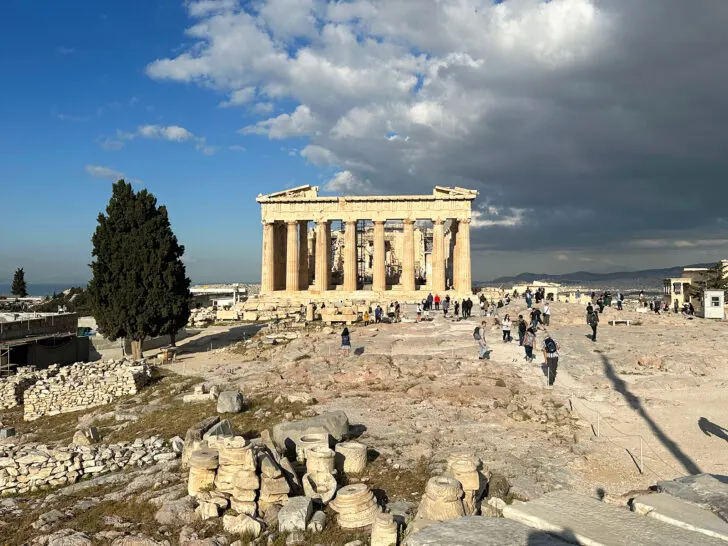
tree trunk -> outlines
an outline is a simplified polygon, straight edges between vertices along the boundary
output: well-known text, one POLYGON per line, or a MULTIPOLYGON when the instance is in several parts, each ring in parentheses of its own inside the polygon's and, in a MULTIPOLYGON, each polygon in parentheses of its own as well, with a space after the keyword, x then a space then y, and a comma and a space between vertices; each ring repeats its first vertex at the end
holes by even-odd
POLYGON ((171 334, 170 332, 170 346, 172 347, 176 347, 176 332, 172 332, 171 334))
POLYGON ((132 358, 136 361, 143 359, 142 342, 144 340, 132 340, 131 344, 132 352, 132 358))

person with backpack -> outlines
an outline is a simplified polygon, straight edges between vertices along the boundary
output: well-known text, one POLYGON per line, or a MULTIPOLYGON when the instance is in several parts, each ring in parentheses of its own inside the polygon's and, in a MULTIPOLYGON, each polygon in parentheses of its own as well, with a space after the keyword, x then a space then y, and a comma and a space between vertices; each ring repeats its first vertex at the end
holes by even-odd
POLYGON ((483 321, 480 326, 476 327, 473 333, 473 336, 477 343, 479 348, 479 359, 483 360, 487 358, 488 349, 485 340, 485 333, 486 323, 487 322, 483 321))
POLYGON ((548 378, 548 385, 553 387, 557 371, 559 355, 558 351, 560 347, 559 344, 547 333, 542 345, 544 358, 544 362, 547 368, 548 378))
POLYGON ((588 325, 592 328, 592 341, 596 343, 597 332, 597 328, 599 321, 599 316, 597 312, 592 308, 589 312, 588 310, 587 321, 588 325))
POLYGON ((536 340, 536 333, 534 328, 529 327, 526 331, 524 338, 524 343, 525 357, 528 362, 532 362, 534 359, 533 348, 535 344, 536 340))
POLYGON ((523 346, 524 338, 528 327, 526 322, 523 317, 523 315, 519 315, 518 320, 518 328, 519 342, 519 346, 523 346))
POLYGON ((351 347, 350 335, 349 331, 346 326, 341 333, 341 348, 345 357, 348 357, 350 353, 351 347))

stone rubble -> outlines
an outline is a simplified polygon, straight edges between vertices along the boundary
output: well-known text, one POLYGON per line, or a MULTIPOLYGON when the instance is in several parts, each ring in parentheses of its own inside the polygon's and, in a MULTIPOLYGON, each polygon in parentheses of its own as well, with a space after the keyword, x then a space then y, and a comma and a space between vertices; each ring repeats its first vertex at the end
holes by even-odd
POLYGON ((25 392, 37 382, 53 376, 57 374, 60 367, 56 364, 45 369, 36 371, 34 366, 26 366, 17 368, 16 374, 6 378, 0 379, 0 410, 13 408, 23 404, 23 399, 25 392))
POLYGON ((72 445, 67 447, 50 448, 46 445, 30 443, 21 446, 9 445, 0 445, 0 497, 36 491, 40 488, 61 486, 75 483, 83 478, 113 472, 132 467, 140 467, 174 459, 178 457, 168 442, 157 435, 145 440, 138 437, 134 442, 122 442, 117 444, 85 446, 72 445))
POLYGON ((86 409, 110 403, 123 396, 135 394, 151 380, 157 368, 142 361, 138 362, 124 359, 118 361, 112 360, 85 363, 81 362, 68 366, 61 367, 55 374, 38 380, 24 392, 24 420, 33 421, 45 415, 54 415, 86 409))

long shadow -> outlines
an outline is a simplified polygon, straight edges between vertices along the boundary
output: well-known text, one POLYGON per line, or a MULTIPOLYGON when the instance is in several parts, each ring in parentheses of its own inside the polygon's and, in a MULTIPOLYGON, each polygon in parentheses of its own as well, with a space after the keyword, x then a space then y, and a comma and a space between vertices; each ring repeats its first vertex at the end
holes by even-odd
POLYGON ((185 343, 178 344, 178 355, 184 356, 190 354, 209 351, 209 350, 221 348, 252 337, 265 325, 261 323, 233 326, 227 331, 223 331, 211 333, 202 336, 196 339, 192 339, 185 343))
POLYGON ((725 428, 717 424, 712 422, 704 417, 701 417, 698 422, 698 426, 705 435, 710 436, 715 436, 724 440, 728 442, 728 429, 725 428))
POLYGON ((618 377, 612 365, 607 357, 602 354, 601 357, 604 367, 604 374, 612 383, 616 391, 620 393, 631 407, 641 416, 664 447, 670 451, 676 459, 678 459, 682 465, 689 474, 698 474, 702 472, 695 462, 670 438, 664 432, 650 416, 642 405, 640 398, 635 395, 628 390, 627 385, 622 379, 618 377))

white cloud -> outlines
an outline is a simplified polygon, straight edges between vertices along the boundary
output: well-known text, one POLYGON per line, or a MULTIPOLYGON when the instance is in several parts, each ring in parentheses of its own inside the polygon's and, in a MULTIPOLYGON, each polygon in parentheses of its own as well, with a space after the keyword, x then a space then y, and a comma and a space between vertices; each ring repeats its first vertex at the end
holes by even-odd
POLYGON ((525 209, 510 208, 506 211, 500 208, 492 206, 488 206, 485 210, 472 210, 471 228, 479 228, 496 226, 511 227, 517 227, 523 224, 525 209))
POLYGON ((85 166, 85 171, 89 176, 108 179, 115 182, 119 180, 123 179, 132 184, 140 184, 142 181, 126 178, 123 172, 108 167, 90 164, 85 166))
POLYGON ((356 194, 368 193, 372 191, 371 183, 367 180, 361 181, 351 172, 347 170, 337 172, 330 180, 328 180, 324 185, 324 190, 335 193, 356 194))
POLYGON ((189 0, 186 2, 189 14, 193 17, 203 17, 215 13, 221 12, 232 9, 238 4, 237 0, 189 0))
POLYGON ((312 113, 309 107, 301 105, 291 114, 282 114, 274 118, 258 122, 253 126, 248 126, 240 130, 240 134, 264 134, 273 139, 282 139, 301 136, 306 136, 312 134, 319 125, 319 122, 312 113))
POLYGON ((253 108, 253 112, 257 114, 264 114, 262 115, 270 114, 274 109, 274 104, 270 102, 257 102, 253 108))
POLYGON ((255 96, 256 88, 253 86, 249 86, 244 88, 236 90, 230 93, 228 100, 220 103, 220 107, 227 107, 243 105, 251 101, 255 96))
POLYGON ((231 145, 230 147, 229 145, 229 149, 233 151, 238 151, 243 152, 248 150, 243 146, 239 145, 231 145))
POLYGON ((185 128, 174 125, 170 126, 147 125, 139 127, 138 132, 139 135, 145 138, 156 138, 179 142, 188 140, 192 138, 193 134, 185 128))

